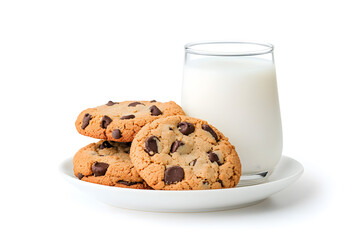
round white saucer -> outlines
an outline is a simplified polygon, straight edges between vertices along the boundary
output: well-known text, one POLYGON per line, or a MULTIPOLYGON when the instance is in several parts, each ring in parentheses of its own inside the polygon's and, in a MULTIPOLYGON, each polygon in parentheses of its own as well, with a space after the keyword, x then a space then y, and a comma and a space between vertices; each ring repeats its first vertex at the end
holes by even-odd
POLYGON ((294 182, 300 177, 304 170, 302 165, 298 161, 282 155, 282 158, 271 176, 264 182, 257 185, 237 187, 228 189, 206 190, 173 191, 145 190, 113 187, 90 183, 77 179, 73 173, 73 168, 72 159, 67 159, 60 165, 60 171, 66 180, 79 189, 102 202, 117 207, 137 210, 163 212, 199 212, 225 210, 248 206, 255 204, 263 200, 285 188, 294 182))

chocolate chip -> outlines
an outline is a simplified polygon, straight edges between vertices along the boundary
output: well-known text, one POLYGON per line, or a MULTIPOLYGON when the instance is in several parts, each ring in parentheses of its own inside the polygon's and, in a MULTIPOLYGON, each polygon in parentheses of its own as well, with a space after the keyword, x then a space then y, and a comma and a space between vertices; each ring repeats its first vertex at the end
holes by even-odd
POLYGON ((114 129, 112 132, 112 136, 114 139, 118 139, 122 137, 122 134, 120 130, 118 129, 114 129))
POLYGON ((154 102, 158 102, 156 100, 153 100, 149 101, 153 103, 154 102))
POLYGON ((208 132, 213 136, 216 141, 218 141, 218 137, 216 133, 209 125, 203 124, 202 127, 202 129, 208 132))
POLYGON ((195 165, 197 161, 197 159, 194 160, 189 163, 190 166, 195 166, 195 165))
POLYGON ((209 186, 209 182, 206 180, 205 180, 201 183, 205 186, 209 186))
POLYGON ((84 129, 88 126, 90 121, 92 117, 89 113, 86 113, 83 118, 83 122, 81 128, 84 129))
POLYGON ((103 141, 99 147, 99 149, 110 148, 114 146, 112 145, 107 141, 104 141, 104 143, 103 141))
POLYGON ((120 180, 116 182, 119 184, 122 184, 128 186, 130 186, 141 183, 139 182, 131 182, 120 180))
POLYGON ((176 152, 179 147, 185 145, 183 142, 177 140, 172 144, 171 149, 170 153, 171 152, 172 153, 176 152))
POLYGON ((119 119, 123 120, 136 118, 135 117, 135 115, 125 115, 126 116, 123 116, 119 119))
POLYGON ((106 115, 105 114, 102 118, 100 125, 101 125, 101 128, 106 129, 108 125, 112 122, 112 119, 106 115))
POLYGON ((173 130, 173 128, 171 127, 169 127, 169 130, 173 130))
POLYGON ((85 176, 83 174, 79 173, 77 175, 78 179, 82 180, 81 179, 85 176))
POLYGON ((131 103, 127 106, 130 107, 134 107, 140 104, 143 105, 145 105, 143 103, 139 102, 135 102, 131 103))
POLYGON ((101 162, 95 162, 92 166, 92 170, 94 174, 95 177, 100 176, 106 175, 105 174, 109 166, 109 164, 101 162))
POLYGON ((162 114, 162 113, 159 108, 158 108, 154 105, 149 108, 152 116, 157 116, 162 114))
POLYGON ((171 184, 179 182, 183 180, 184 178, 184 169, 179 166, 174 166, 165 170, 164 180, 165 184, 171 184))
POLYGON ((106 105, 109 106, 111 106, 115 104, 118 104, 118 102, 109 101, 106 105))
POLYGON ((217 154, 211 151, 208 153, 209 160, 213 163, 213 162, 217 162, 219 164, 217 165, 222 165, 222 163, 221 163, 219 158, 217 154))
POLYGON ((195 128, 193 124, 188 122, 180 122, 177 127, 178 127, 179 130, 182 134, 187 135, 188 135, 195 131, 195 128))
POLYGON ((217 183, 218 181, 221 185, 221 187, 224 187, 223 182, 220 178, 219 180, 218 178, 217 183))
POLYGON ((155 136, 150 136, 150 137, 146 139, 145 144, 145 151, 151 156, 156 155, 154 154, 158 153, 158 143, 159 139, 155 136))

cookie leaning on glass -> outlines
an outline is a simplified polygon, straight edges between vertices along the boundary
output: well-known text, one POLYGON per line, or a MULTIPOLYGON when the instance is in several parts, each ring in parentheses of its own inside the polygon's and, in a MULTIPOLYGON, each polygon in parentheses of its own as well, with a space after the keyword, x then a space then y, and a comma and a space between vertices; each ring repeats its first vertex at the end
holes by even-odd
POLYGON ((241 164, 237 153, 226 137, 214 127, 210 125, 205 121, 187 116, 171 116, 153 121, 142 128, 134 138, 130 151, 130 158, 139 174, 147 183, 148 185, 157 190, 193 190, 229 188, 234 187, 238 184, 241 173, 241 164))
POLYGON ((133 101, 115 102, 109 101, 107 104, 92 108, 87 109, 81 112, 75 123, 78 132, 83 135, 95 138, 120 142, 131 142, 137 133, 143 126, 150 122, 159 118, 175 115, 185 115, 185 114, 181 107, 174 102, 170 101, 171 102, 141 101, 133 101))

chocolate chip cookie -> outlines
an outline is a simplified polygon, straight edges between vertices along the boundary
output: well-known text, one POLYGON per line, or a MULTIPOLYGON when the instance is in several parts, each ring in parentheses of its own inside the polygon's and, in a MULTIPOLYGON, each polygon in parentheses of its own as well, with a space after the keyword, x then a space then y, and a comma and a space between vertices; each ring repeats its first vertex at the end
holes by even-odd
POLYGON ((145 189, 150 187, 146 184, 135 169, 129 157, 130 143, 122 143, 106 141, 101 140, 97 143, 93 143, 86 146, 79 150, 75 155, 73 159, 74 171, 75 176, 84 181, 105 185, 128 188, 145 189))
POLYGON ((134 139, 130 151, 130 157, 136 169, 144 180, 153 188, 159 190, 192 190, 229 188, 234 187, 238 184, 241 173, 241 165, 239 157, 234 148, 223 134, 205 121, 191 117, 181 116, 171 116, 165 118, 159 119, 148 124, 141 129, 134 139))
POLYGON ((109 101, 107 104, 93 108, 87 109, 80 113, 75 124, 77 129, 80 134, 94 138, 122 142, 131 142, 138 131, 146 124, 159 118, 174 115, 185 115, 181 107, 172 101, 163 103, 154 101, 133 101, 115 102, 109 101))

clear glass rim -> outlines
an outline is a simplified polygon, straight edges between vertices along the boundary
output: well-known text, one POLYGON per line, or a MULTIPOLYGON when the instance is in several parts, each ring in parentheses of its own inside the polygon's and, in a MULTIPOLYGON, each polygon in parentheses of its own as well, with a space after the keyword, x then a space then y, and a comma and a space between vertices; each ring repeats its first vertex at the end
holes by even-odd
POLYGON ((261 55, 269 53, 272 53, 274 49, 273 45, 269 43, 264 43, 245 41, 200 41, 196 42, 192 42, 188 43, 184 46, 185 50, 186 53, 197 54, 197 55, 216 56, 250 56, 261 55), (235 51, 229 52, 219 51, 201 50, 192 48, 195 46, 202 45, 210 45, 212 44, 243 44, 260 46, 264 47, 263 49, 247 51, 235 51))

